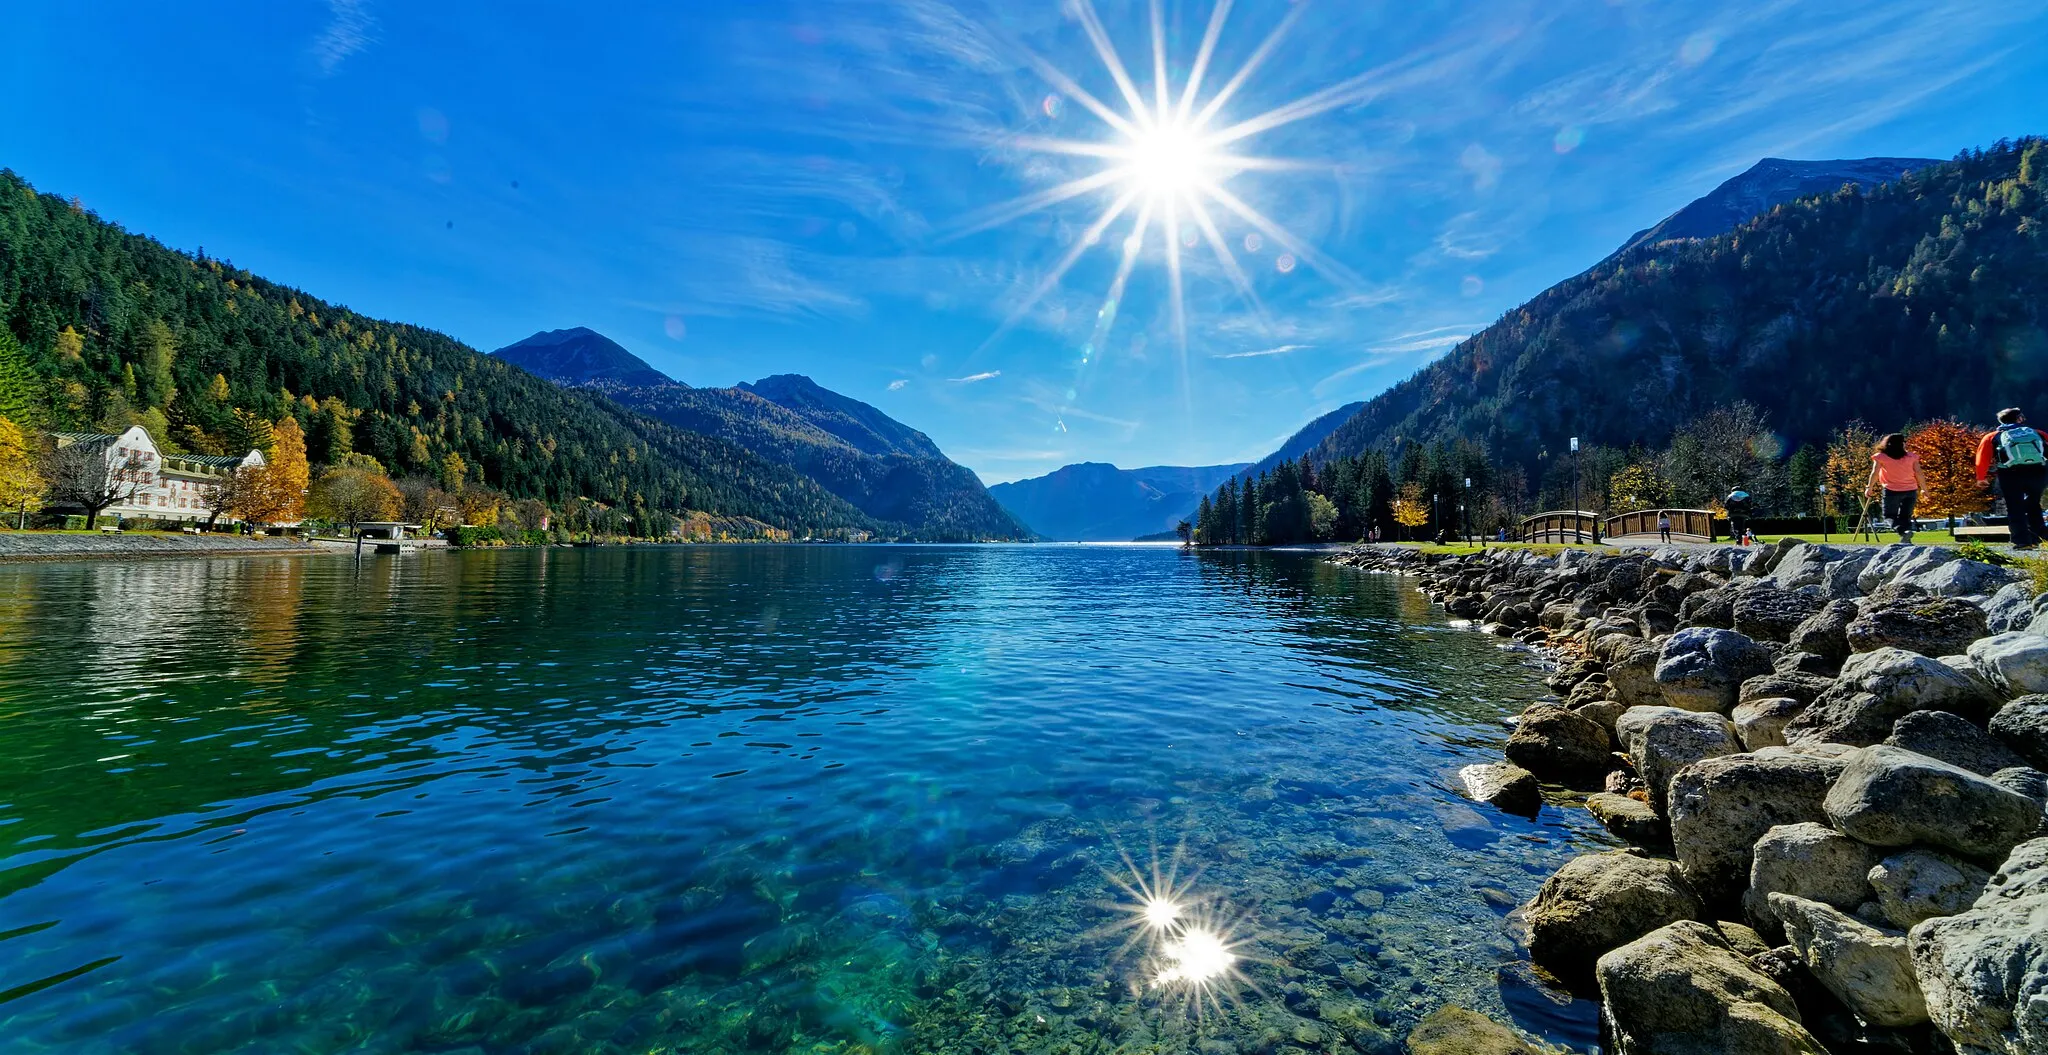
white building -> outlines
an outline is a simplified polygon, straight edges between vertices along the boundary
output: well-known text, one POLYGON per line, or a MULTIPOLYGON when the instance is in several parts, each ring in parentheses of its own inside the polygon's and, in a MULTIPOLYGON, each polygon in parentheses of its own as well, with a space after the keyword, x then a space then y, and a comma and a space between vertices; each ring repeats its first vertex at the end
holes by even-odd
MULTIPOLYGON (((104 449, 109 476, 136 487, 131 500, 114 504, 101 512, 102 517, 128 518, 138 517, 162 520, 205 522, 210 514, 203 495, 206 488, 242 468, 266 465, 262 452, 253 449, 241 456, 164 455, 143 427, 133 426, 119 434, 52 433, 52 437, 60 448, 84 444, 104 449)), ((235 518, 223 516, 220 522, 232 522, 235 518)))

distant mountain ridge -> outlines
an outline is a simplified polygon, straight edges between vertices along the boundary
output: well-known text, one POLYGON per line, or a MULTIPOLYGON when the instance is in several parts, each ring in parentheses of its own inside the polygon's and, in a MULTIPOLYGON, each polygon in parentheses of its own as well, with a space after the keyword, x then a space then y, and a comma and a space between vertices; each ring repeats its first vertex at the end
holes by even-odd
POLYGON ((492 354, 564 386, 595 391, 632 410, 669 425, 734 444, 774 463, 792 468, 867 515, 902 526, 914 537, 931 540, 1021 539, 1030 533, 995 502, 972 471, 949 460, 928 437, 862 402, 827 389, 798 374, 776 375, 730 388, 695 388, 675 381, 600 334, 578 327, 540 333, 492 354))
POLYGON ((1899 179, 1903 174, 1939 163, 1939 159, 1875 157, 1871 158, 1810 161, 1765 158, 1746 171, 1726 181, 1657 224, 1632 236, 1610 259, 1644 245, 1680 238, 1706 238, 1721 235, 1778 205, 1817 194, 1831 193, 1851 182, 1865 189, 1899 179))
POLYGON ((1202 495, 1247 467, 1245 463, 1200 467, 1156 466, 1125 470, 1106 463, 1075 463, 1036 478, 995 485, 987 490, 1004 508, 1038 534, 1055 541, 1125 541, 1170 530, 1196 507, 1202 495))

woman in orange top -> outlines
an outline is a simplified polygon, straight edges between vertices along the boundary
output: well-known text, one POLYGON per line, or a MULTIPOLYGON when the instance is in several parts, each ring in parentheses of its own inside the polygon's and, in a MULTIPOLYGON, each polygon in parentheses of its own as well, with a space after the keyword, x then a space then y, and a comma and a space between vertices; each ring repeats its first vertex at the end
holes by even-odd
POLYGON ((1919 493, 1924 486, 1918 454, 1907 451, 1904 435, 1895 433, 1883 438, 1872 457, 1873 467, 1865 489, 1867 499, 1877 497, 1881 486, 1883 493, 1882 516, 1891 523, 1901 542, 1911 543, 1914 526, 1914 511, 1919 493))

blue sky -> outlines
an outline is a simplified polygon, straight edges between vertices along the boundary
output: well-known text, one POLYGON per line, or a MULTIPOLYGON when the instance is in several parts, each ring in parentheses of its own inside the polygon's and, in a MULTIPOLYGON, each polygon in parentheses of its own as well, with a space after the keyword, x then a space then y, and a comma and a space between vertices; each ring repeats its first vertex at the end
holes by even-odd
MULTIPOLYGON (((487 351, 541 329, 587 324, 683 381, 710 386, 799 371, 915 425, 992 484, 1088 459, 1129 466, 1253 460, 1318 413, 1386 388, 1496 317, 1762 157, 1945 156, 2004 137, 2048 131, 2048 9, 2036 3, 1596 0, 1362 3, 1351 0, 1237 0, 1221 25, 1196 110, 1287 24, 1208 125, 1212 132, 1273 111, 1300 117, 1234 143, 1232 151, 1299 164, 1211 173, 1257 224, 1210 197, 1208 209, 1244 280, 1241 288, 1183 210, 1185 353, 1175 324, 1163 223, 1149 227, 1111 319, 1101 312, 1140 205, 1133 204, 1056 282, 1047 277, 1128 183, 1119 180, 1005 223, 1002 204, 1104 170, 1102 157, 1040 150, 1040 140, 1122 142, 1082 98, 1127 108, 1091 41, 1089 18, 1072 4, 941 0, 553 5, 295 0, 193 5, 78 2, 11 11, 7 63, 0 66, 0 164, 129 228, 214 255, 369 314, 436 327, 487 351)), ((1151 99, 1151 21, 1145 3, 1096 0, 1096 24, 1151 99)), ((1213 5, 1165 1, 1159 22, 1176 93, 1197 59, 1213 5)))

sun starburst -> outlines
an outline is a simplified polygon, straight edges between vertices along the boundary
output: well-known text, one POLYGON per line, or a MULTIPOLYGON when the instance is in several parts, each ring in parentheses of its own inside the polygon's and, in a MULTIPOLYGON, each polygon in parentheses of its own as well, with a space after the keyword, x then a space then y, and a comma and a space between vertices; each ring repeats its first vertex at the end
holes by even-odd
POLYGON ((1277 50, 1308 4, 1296 2, 1232 75, 1206 97, 1205 89, 1234 1, 1216 0, 1184 80, 1173 84, 1161 0, 1149 0, 1150 92, 1140 85, 1126 65, 1090 0, 1073 0, 1071 8, 1116 92, 1111 103, 1084 88, 1076 78, 1040 56, 1027 52, 1025 58, 1055 92, 1044 109, 1052 115, 1069 99, 1101 122, 1097 138, 1008 137, 1007 146, 1034 153, 1091 159, 1101 164, 1097 170, 983 210, 968 219, 960 234, 986 230, 1091 195, 1107 199, 1102 210, 982 347, 994 344, 1038 304, 1094 246, 1119 249, 1121 256, 1079 364, 1084 369, 1103 349, 1133 273, 1156 232, 1163 255, 1172 328, 1186 382, 1187 323, 1183 252, 1205 244, 1235 291, 1262 320, 1267 312, 1219 219, 1248 228, 1246 251, 1270 241, 1275 248, 1274 271, 1290 273, 1298 260, 1344 288, 1358 285, 1353 274, 1247 202, 1230 186, 1247 174, 1323 167, 1303 161, 1245 153, 1242 148, 1256 136, 1357 102, 1369 89, 1369 76, 1355 77, 1246 119, 1226 120, 1231 102, 1277 50), (1104 237, 1128 217, 1128 233, 1121 240, 1104 237))

